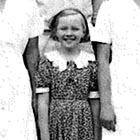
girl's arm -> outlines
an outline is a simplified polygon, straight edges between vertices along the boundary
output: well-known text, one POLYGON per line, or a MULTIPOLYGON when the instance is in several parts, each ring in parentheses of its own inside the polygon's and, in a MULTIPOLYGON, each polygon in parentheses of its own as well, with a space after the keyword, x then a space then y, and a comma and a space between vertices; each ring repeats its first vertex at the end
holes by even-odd
POLYGON ((92 113, 93 123, 94 136, 94 140, 101 140, 102 136, 102 130, 100 122, 100 99, 98 98, 89 98, 89 101, 91 108, 92 113))
POLYGON ((98 66, 97 62, 94 62, 94 60, 91 64, 91 72, 90 85, 89 92, 90 90, 89 95, 89 102, 91 109, 92 114, 93 126, 94 136, 94 140, 101 140, 102 136, 102 128, 100 122, 100 95, 98 89, 97 74, 97 70, 98 66))
POLYGON ((38 101, 38 121, 40 132, 40 134, 41 140, 50 140, 49 131, 48 122, 48 118, 49 114, 48 116, 49 102, 49 93, 47 92, 43 93, 41 93, 37 94, 38 98, 37 103, 38 101))
POLYGON ((50 73, 51 71, 50 64, 45 56, 40 59, 38 67, 35 73, 34 72, 35 83, 36 91, 36 95, 38 99, 37 100, 37 108, 38 120, 39 132, 41 140, 50 140, 49 131, 48 119, 49 113, 49 86, 51 83, 51 73, 50 73))

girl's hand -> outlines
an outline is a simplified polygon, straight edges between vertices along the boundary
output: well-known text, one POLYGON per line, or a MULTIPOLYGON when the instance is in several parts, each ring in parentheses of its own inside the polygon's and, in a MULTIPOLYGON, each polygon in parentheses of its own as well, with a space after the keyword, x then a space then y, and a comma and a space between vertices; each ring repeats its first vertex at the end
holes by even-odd
POLYGON ((109 105, 103 104, 105 105, 101 105, 100 120, 102 126, 108 130, 115 132, 116 130, 116 116, 114 112, 114 110, 112 106, 113 105, 109 105))

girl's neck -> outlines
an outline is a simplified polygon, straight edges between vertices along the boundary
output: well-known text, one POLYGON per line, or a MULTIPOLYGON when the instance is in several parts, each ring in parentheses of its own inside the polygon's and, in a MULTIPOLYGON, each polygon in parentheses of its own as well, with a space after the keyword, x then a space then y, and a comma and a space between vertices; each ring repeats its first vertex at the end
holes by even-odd
POLYGON ((67 61, 73 61, 79 56, 80 52, 81 51, 79 47, 74 48, 70 49, 65 48, 61 47, 59 50, 60 55, 67 61))

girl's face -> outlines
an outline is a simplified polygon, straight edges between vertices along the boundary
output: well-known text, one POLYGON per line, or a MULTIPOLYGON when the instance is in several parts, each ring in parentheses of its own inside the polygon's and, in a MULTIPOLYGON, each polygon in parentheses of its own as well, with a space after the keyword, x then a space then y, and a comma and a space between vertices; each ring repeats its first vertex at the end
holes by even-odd
POLYGON ((58 39, 62 46, 63 47, 70 49, 71 49, 77 46, 79 43, 81 39, 84 35, 84 30, 83 32, 84 28, 83 30, 82 20, 83 20, 81 15, 79 14, 75 15, 70 15, 62 17, 59 18, 56 34, 56 35, 58 38, 58 39))

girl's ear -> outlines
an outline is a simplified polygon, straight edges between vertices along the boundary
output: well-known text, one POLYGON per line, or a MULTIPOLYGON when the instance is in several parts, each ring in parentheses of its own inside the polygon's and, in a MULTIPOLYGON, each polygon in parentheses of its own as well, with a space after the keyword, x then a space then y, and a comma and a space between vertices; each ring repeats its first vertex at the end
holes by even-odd
POLYGON ((53 40, 58 41, 59 41, 57 34, 57 31, 56 30, 58 29, 54 30, 51 32, 51 36, 53 40))
POLYGON ((85 32, 83 30, 83 33, 81 37, 80 43, 82 43, 85 37, 85 32))
POLYGON ((83 35, 82 35, 80 43, 85 42, 91 41, 90 40, 90 36, 89 31, 88 33, 85 29, 83 32, 83 35))
POLYGON ((86 30, 84 28, 82 38, 84 39, 86 35, 86 30))
POLYGON ((84 38, 85 34, 86 34, 86 31, 84 29, 83 32, 82 38, 84 38))
MULTIPOLYGON (((54 36, 56 41, 60 41, 58 40, 57 31, 55 31, 55 35, 54 36)), ((56 28, 56 30, 57 30, 57 29, 56 28)))

